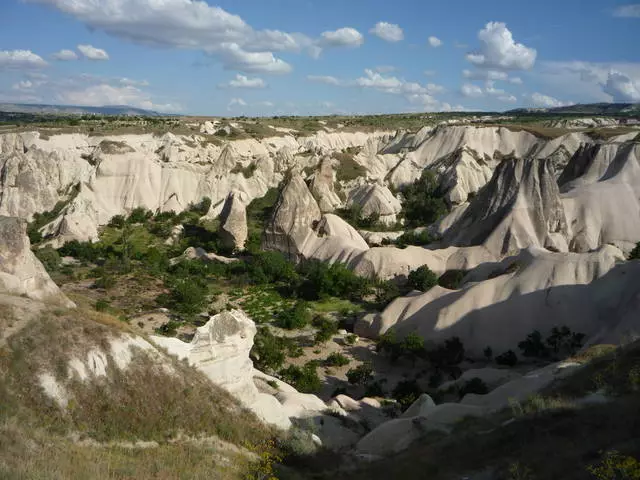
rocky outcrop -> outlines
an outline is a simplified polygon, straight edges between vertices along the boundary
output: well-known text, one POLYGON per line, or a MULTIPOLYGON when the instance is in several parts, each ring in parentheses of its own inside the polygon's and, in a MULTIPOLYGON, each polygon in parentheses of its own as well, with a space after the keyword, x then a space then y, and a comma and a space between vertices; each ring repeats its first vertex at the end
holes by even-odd
POLYGON ((341 206, 343 202, 335 191, 335 175, 331 157, 325 156, 321 161, 310 183, 310 190, 317 202, 322 213, 328 213, 333 211, 341 206))
POLYGON ((387 225, 391 225, 395 224, 397 220, 397 216, 400 212, 402 207, 400 202, 387 187, 377 184, 372 185, 364 185, 357 187, 348 193, 347 207, 352 208, 357 208, 363 218, 374 216, 378 218, 380 222, 387 225))
POLYGON ((321 213, 319 207, 300 174, 292 174, 286 182, 274 208, 273 214, 264 232, 263 247, 268 250, 277 250, 282 252, 290 258, 296 260, 302 258, 306 243, 315 236, 313 228, 321 218, 321 213))
POLYGON ((568 251, 566 240, 568 230, 567 223, 557 184, 549 160, 523 160, 509 159, 501 163, 497 168, 490 182, 471 203, 461 216, 444 235, 444 241, 448 244, 463 246, 483 245, 496 256, 501 256, 511 254, 529 246, 543 247, 561 251, 568 251))
POLYGON ((0 216, 0 292, 16 295, 23 295, 33 299, 49 302, 69 307, 75 306, 60 290, 52 280, 43 266, 31 250, 29 239, 26 233, 26 221, 17 218, 0 216))
POLYGON ((219 235, 224 245, 228 248, 240 251, 244 249, 248 234, 246 207, 239 192, 231 192, 228 196, 225 202, 219 217, 220 223, 219 235))
POLYGON ((588 339, 611 337, 614 331, 633 335, 640 327, 637 320, 631 320, 634 311, 637 316, 640 309, 637 287, 630 287, 628 283, 640 272, 640 262, 616 266, 624 257, 618 248, 607 246, 595 252, 586 254, 557 253, 531 248, 500 263, 482 265, 469 274, 470 281, 460 290, 453 291, 437 286, 425 293, 396 299, 380 315, 370 319, 367 328, 361 327, 358 334, 382 334, 392 327, 400 338, 415 331, 427 341, 439 343, 455 335, 461 339, 468 353, 480 356, 488 345, 498 354, 510 349, 517 351, 517 344, 535 329, 546 335, 554 327, 567 325, 572 331, 584 333, 588 339), (628 276, 625 281, 621 270, 624 266, 628 276), (607 298, 599 292, 606 286, 607 298))

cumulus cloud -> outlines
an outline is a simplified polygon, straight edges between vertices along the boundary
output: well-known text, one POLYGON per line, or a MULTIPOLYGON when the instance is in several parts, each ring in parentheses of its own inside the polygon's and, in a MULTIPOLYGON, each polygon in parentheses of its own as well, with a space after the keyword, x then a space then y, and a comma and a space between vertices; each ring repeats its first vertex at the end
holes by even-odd
POLYGON ((603 84, 603 91, 612 97, 614 102, 640 102, 640 82, 635 81, 628 76, 620 72, 614 71, 610 71, 606 83, 603 84))
POLYGON ((502 95, 497 97, 498 100, 505 103, 514 103, 518 100, 517 99, 514 95, 502 95))
POLYGON ((573 61, 569 62, 547 62, 543 63, 542 79, 559 90, 596 101, 637 102, 636 92, 640 89, 640 63, 631 63, 617 62, 609 63, 573 61))
POLYGON ((464 83, 461 88, 461 94, 466 97, 475 98, 484 97, 484 92, 482 88, 474 84, 464 83))
POLYGON ((47 62, 38 55, 29 50, 4 50, 0 52, 0 69, 23 69, 40 68, 48 66, 47 62))
POLYGON ((82 55, 86 58, 90 60, 94 60, 99 61, 109 60, 109 56, 105 50, 94 47, 91 45, 84 45, 82 44, 77 46, 78 49, 82 55))
POLYGON ((614 9, 613 14, 616 17, 640 18, 640 4, 630 4, 628 5, 622 5, 614 9))
POLYGON ((148 94, 133 86, 115 86, 104 83, 102 83, 75 90, 70 90, 62 91, 57 94, 57 100, 62 103, 83 106, 103 106, 124 105, 153 110, 168 112, 173 112, 181 110, 180 105, 166 104, 157 104, 151 101, 148 94))
POLYGON ((394 43, 404 40, 404 34, 403 30, 399 25, 386 22, 378 22, 374 27, 369 30, 369 33, 373 34, 385 41, 394 43))
POLYGON ((467 60, 478 67, 497 70, 528 70, 532 68, 535 63, 537 51, 522 44, 514 41, 511 31, 507 28, 505 23, 499 22, 490 22, 477 34, 480 41, 480 46, 477 51, 466 56, 467 60))
POLYGON ((146 80, 135 80, 124 77, 119 79, 119 83, 123 85, 132 86, 137 86, 144 87, 149 85, 149 82, 146 80))
POLYGON ((301 33, 292 33, 275 30, 256 30, 246 23, 240 16, 232 14, 219 7, 213 6, 202 0, 88 0, 24 0, 29 2, 50 5, 82 22, 90 28, 136 43, 161 47, 200 50, 222 62, 225 68, 245 72, 284 73, 291 71, 290 65, 275 56, 273 52, 306 52, 313 57, 319 56, 323 46, 356 46, 362 43, 362 36, 356 30, 349 28, 328 32, 321 39, 313 39, 301 33))
POLYGON ((551 96, 536 92, 532 94, 531 93, 530 98, 533 104, 537 106, 542 107, 552 108, 566 106, 573 104, 569 102, 564 102, 558 99, 551 96))
POLYGON ((323 83, 329 85, 333 85, 337 86, 341 84, 340 80, 335 77, 331 76, 315 75, 308 75, 306 79, 312 82, 321 83, 323 83))
POLYGON ((434 36, 430 36, 428 39, 428 42, 430 46, 435 48, 440 47, 443 43, 439 38, 434 36))
POLYGON ((51 55, 53 59, 60 61, 70 61, 77 60, 78 58, 77 54, 72 50, 67 49, 63 49, 51 55))
POLYGON ((326 31, 321 34, 320 44, 325 47, 358 47, 364 43, 364 36, 354 28, 346 27, 333 31, 326 31))
POLYGON ((267 86, 266 82, 262 79, 257 77, 253 78, 248 77, 237 73, 236 77, 227 83, 221 84, 218 86, 221 88, 233 88, 238 89, 242 88, 247 89, 259 89, 264 88, 267 86))
POLYGON ((227 106, 227 110, 233 110, 235 106, 236 107, 245 107, 247 106, 247 102, 241 98, 232 98, 229 102, 227 106))
POLYGON ((23 91, 27 91, 31 90, 34 86, 33 82, 29 80, 24 80, 17 83, 12 86, 12 89, 17 90, 23 91))

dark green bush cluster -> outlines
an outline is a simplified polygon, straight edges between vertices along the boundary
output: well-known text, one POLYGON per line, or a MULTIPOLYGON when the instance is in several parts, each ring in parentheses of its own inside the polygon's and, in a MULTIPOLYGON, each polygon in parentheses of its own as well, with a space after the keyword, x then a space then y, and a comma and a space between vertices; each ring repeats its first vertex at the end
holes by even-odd
POLYGON ((413 228, 415 227, 426 226, 434 222, 440 217, 446 213, 447 209, 442 194, 439 190, 437 180, 435 175, 432 171, 424 170, 419 180, 403 189, 402 193, 404 198, 401 215, 405 220, 406 226, 413 228))
POLYGON ((515 366, 518 362, 518 358, 516 354, 511 350, 509 350, 497 356, 495 359, 496 364, 511 367, 515 366))
POLYGON ((254 343, 250 355, 257 369, 264 371, 270 371, 275 372, 282 366, 285 360, 285 354, 286 344, 283 338, 275 336, 267 327, 260 327, 254 339, 254 343))
POLYGON ((417 333, 413 332, 409 334, 402 340, 397 339, 394 331, 390 330, 381 336, 377 344, 377 350, 388 355, 393 362, 401 358, 407 358, 414 362, 419 359, 427 360, 437 371, 449 372, 451 375, 458 371, 457 365, 463 361, 465 350, 462 343, 458 337, 453 337, 447 340, 442 344, 434 348, 427 348, 423 339, 417 333))
POLYGON ((427 265, 419 266, 416 270, 411 271, 408 276, 408 284, 411 288, 425 292, 431 288, 438 284, 438 278, 436 274, 432 271, 431 271, 427 265))
POLYGON ((459 390, 459 397, 462 398, 469 393, 483 395, 489 392, 488 386, 478 377, 474 377, 465 383, 459 390))
POLYGON ((433 241, 433 239, 426 229, 420 232, 408 231, 404 233, 393 242, 389 242, 395 244, 399 248, 404 248, 409 245, 422 246, 427 245, 433 241))
POLYGON ((392 392, 392 396, 401 406, 405 410, 419 398, 423 391, 415 380, 403 380, 398 383, 392 392))
POLYGON ((314 343, 318 344, 327 342, 335 335, 336 335, 339 329, 337 323, 331 320, 324 316, 320 315, 315 317, 312 323, 318 330, 315 335, 314 339, 314 343))
POLYGON ((297 329, 301 329, 307 326, 310 320, 310 312, 305 301, 298 301, 292 308, 286 309, 280 312, 275 323, 278 327, 291 330, 297 329))
POLYGON ((59 253, 54 249, 50 247, 45 247, 36 250, 35 253, 36 256, 40 261, 48 272, 52 272, 56 271, 60 268, 61 264, 61 257, 59 253))
POLYGON ((280 371, 280 375, 283 380, 293 386, 299 391, 303 393, 314 393, 320 390, 322 386, 322 383, 317 373, 317 362, 312 361, 307 363, 302 367, 292 365, 280 371))
POLYGON ((327 357, 324 362, 326 366, 339 367, 348 365, 350 363, 348 358, 342 354, 337 352, 334 352, 327 357))
POLYGON ((372 289, 372 281, 357 275, 347 268, 344 264, 336 262, 330 265, 324 262, 314 260, 301 263, 299 269, 299 273, 303 278, 298 288, 298 294, 303 298, 310 300, 315 300, 333 297, 346 298, 352 300, 362 300, 363 297, 371 293, 372 289))
POLYGON ((363 385, 368 383, 372 379, 373 375, 373 366, 369 363, 366 362, 359 365, 355 368, 349 370, 346 374, 349 383, 357 385, 363 385))
POLYGON ((466 271, 462 270, 447 270, 438 280, 438 285, 448 289, 453 290, 459 289, 463 279, 466 275, 466 271))
POLYGON ((518 343, 518 347, 522 352, 523 356, 545 359, 551 357, 567 356, 574 355, 582 346, 585 335, 581 333, 572 332, 567 326, 561 327, 554 327, 545 341, 541 333, 536 330, 529 334, 526 339, 518 343))

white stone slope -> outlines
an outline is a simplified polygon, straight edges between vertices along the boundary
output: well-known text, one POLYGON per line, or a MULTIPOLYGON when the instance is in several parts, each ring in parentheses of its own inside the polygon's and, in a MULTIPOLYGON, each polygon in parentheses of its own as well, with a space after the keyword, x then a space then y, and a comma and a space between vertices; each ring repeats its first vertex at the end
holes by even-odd
POLYGON ((498 264, 483 265, 470 274, 470 281, 462 289, 453 291, 437 286, 425 293, 417 293, 394 300, 380 315, 360 320, 356 327, 357 334, 375 337, 393 328, 400 338, 411 332, 416 332, 428 342, 440 343, 454 335, 460 338, 469 354, 481 356, 484 348, 489 346, 498 354, 510 349, 517 351, 517 344, 535 329, 546 335, 555 326, 568 326, 571 330, 586 334, 589 341, 605 338, 618 341, 626 335, 632 337, 640 333, 640 311, 637 304, 640 292, 634 279, 640 275, 640 262, 631 262, 615 266, 624 259, 621 251, 612 246, 604 246, 597 251, 585 254, 569 253, 554 253, 539 249, 531 248, 498 264))
POLYGON ((26 296, 33 299, 61 305, 67 307, 75 307, 74 303, 69 300, 52 280, 43 266, 31 250, 29 239, 26 233, 26 222, 19 218, 0 216, 0 292, 26 296))

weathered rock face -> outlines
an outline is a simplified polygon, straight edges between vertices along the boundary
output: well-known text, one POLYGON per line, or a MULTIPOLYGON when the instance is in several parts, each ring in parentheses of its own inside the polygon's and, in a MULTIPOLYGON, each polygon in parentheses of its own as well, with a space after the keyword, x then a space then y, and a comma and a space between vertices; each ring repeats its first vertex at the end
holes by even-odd
POLYGON ((397 220, 397 215, 401 210, 401 203, 392 193, 387 187, 377 184, 372 185, 363 185, 352 190, 349 194, 347 201, 347 207, 359 207, 362 217, 379 216, 379 221, 386 224, 394 224, 397 220))
POLYGON ((273 215, 265 230, 263 241, 263 248, 270 250, 277 250, 282 252, 290 258, 296 260, 301 258, 306 243, 315 236, 313 228, 320 220, 321 214, 319 207, 300 174, 292 174, 285 185, 274 208, 273 215))
POLYGON ((567 224, 558 188, 549 160, 506 160, 499 165, 489 183, 445 234, 444 239, 448 244, 459 245, 483 245, 495 255, 507 255, 532 245, 566 251, 567 224))
POLYGON ((638 321, 637 288, 627 286, 640 264, 633 262, 634 268, 628 264, 616 266, 624 257, 618 248, 607 246, 595 252, 586 254, 568 253, 553 253, 540 249, 525 250, 516 257, 505 259, 502 263, 482 265, 469 275, 471 282, 460 290, 451 291, 437 286, 425 293, 397 299, 388 306, 380 316, 370 320, 368 328, 362 328, 359 333, 384 332, 393 327, 400 338, 411 332, 416 332, 428 341, 439 343, 453 336, 459 337, 470 354, 482 355, 483 348, 490 346, 494 352, 503 352, 510 349, 517 351, 517 344, 535 329, 546 335, 553 327, 567 325, 572 331, 584 333, 590 339, 612 335, 612 331, 624 331, 632 336, 639 327, 638 321), (613 273, 628 265, 627 280, 622 280, 625 275, 613 273), (606 285, 607 298, 599 292, 606 285), (631 322, 631 312, 635 312, 636 320, 631 322))
POLYGON ((30 249, 30 243, 26 231, 26 222, 17 218, 0 216, 0 292, 26 296, 33 299, 59 304, 68 307, 76 306, 65 296, 51 279, 43 266, 30 249))
POLYGON ((335 175, 333 169, 331 157, 325 156, 320 163, 318 168, 310 184, 310 190, 317 202, 322 213, 332 212, 342 205, 342 201, 335 191, 334 184, 334 179, 335 175))
POLYGON ((220 236, 226 247, 236 250, 243 250, 248 236, 248 231, 246 210, 246 206, 241 197, 240 192, 231 192, 227 198, 220 214, 220 236))

